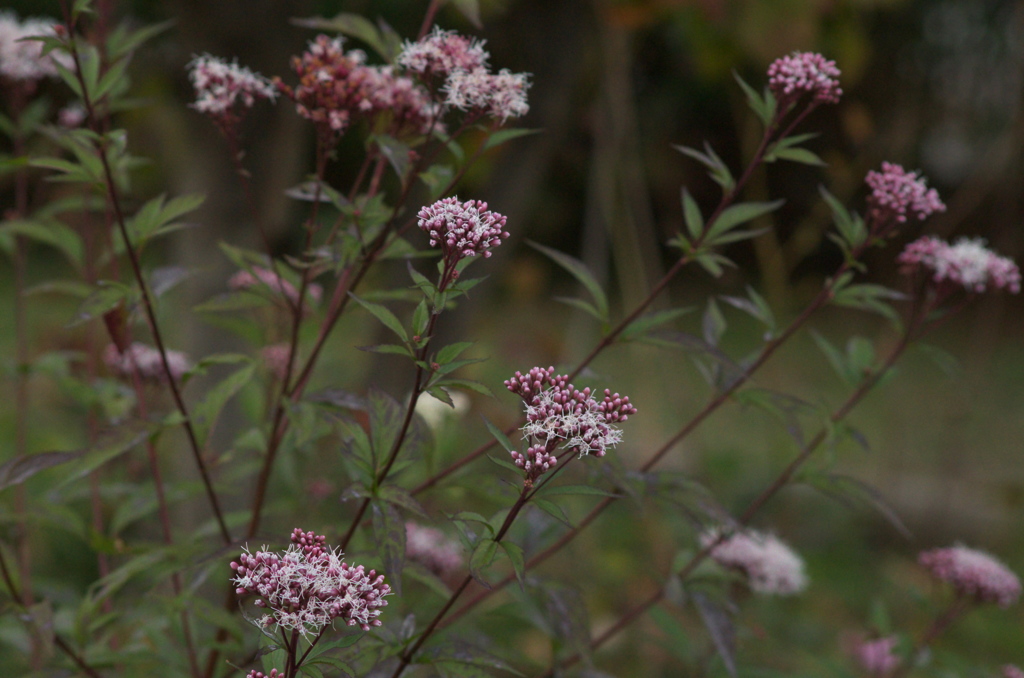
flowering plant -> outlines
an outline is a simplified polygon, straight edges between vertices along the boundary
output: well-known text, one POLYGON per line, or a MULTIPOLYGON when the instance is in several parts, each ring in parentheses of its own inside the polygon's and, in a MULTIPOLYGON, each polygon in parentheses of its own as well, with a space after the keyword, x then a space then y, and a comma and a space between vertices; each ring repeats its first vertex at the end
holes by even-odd
MULTIPOLYGON (((186 110, 213 123, 250 209, 242 219, 260 237, 262 250, 226 242, 216 293, 189 310, 169 292, 192 273, 168 262, 164 243, 204 201, 200 195, 135 197, 131 180, 140 164, 119 113, 132 108, 128 63, 158 29, 109 27, 109 6, 63 1, 61 22, 0 16, 0 82, 8 109, 2 122, 13 152, 1 169, 13 178, 14 205, 0 227, 0 245, 14 264, 15 446, 0 468, 0 491, 11 489, 10 531, 0 535, 0 574, 9 613, 0 619, 4 663, 28 674, 285 678, 335 676, 599 675, 600 650, 647 618, 671 644, 670 660, 695 676, 746 672, 740 607, 796 605, 799 597, 817 595, 810 541, 764 514, 766 505, 798 483, 874 505, 903 527, 872 489, 835 473, 837 449, 862 437, 847 419, 910 349, 981 294, 1020 292, 1020 269, 977 237, 948 242, 912 232, 947 207, 922 174, 887 161, 864 176, 863 217, 823 187, 834 266, 793 316, 754 290, 710 298, 695 333, 687 332, 690 308, 655 308, 684 271, 699 268, 717 280, 733 267, 737 243, 759 242, 784 202, 743 200, 762 167, 783 161, 813 167, 824 164, 798 129, 844 96, 839 65, 815 52, 797 52, 770 63, 759 90, 736 76, 761 135, 739 173, 711 148, 677 147, 721 188, 713 200, 683 189, 679 226, 668 241, 672 264, 638 299, 614 296, 589 264, 540 243, 533 247, 586 290, 585 298, 563 299, 601 327, 577 358, 530 368, 538 323, 510 323, 510 348, 490 371, 473 342, 451 340, 465 309, 525 230, 508 200, 483 201, 467 176, 477 161, 530 130, 509 127, 529 112, 530 75, 495 66, 483 40, 433 24, 440 2, 431 2, 418 37, 404 40, 389 25, 348 14, 299 22, 320 31, 277 77, 261 75, 231 57, 196 55, 186 69, 196 97, 186 110), (782 420, 791 452, 785 464, 757 456, 769 475, 738 498, 689 472, 658 467, 711 416, 733 404, 782 420), (275 245, 252 188, 262 169, 246 153, 249 117, 272 105, 307 127, 311 174, 287 192, 302 214, 286 254, 275 245), (764 387, 760 370, 831 307, 890 321, 877 343, 854 335, 844 352, 818 332, 813 339, 845 384, 839 404, 764 387), (76 305, 66 350, 49 351, 30 342, 25 304, 31 243, 55 247, 67 261, 67 275, 39 293, 68 292, 76 305), (640 345, 685 350, 707 385, 705 403, 687 415, 692 385, 659 400, 641 374, 622 374, 610 359, 640 345), (34 402, 44 400, 73 415, 83 443, 45 452, 28 445, 34 402), (88 581, 54 577, 46 548, 57 530, 70 531, 92 567, 88 581), (178 319, 195 314, 241 348, 188 357, 178 319), (594 529, 631 510, 624 535, 646 566, 599 556, 594 529), (751 353, 735 359, 722 302, 750 317, 760 337, 751 353), (879 249, 901 270, 906 292, 873 283, 868 265, 879 249), (39 89, 59 77, 69 106, 53 112, 39 89), (615 587, 587 579, 593 562, 613 568, 615 587), (44 396, 33 375, 50 376, 60 396, 44 396), (689 618, 703 626, 701 648, 689 641, 689 618), (569 570, 541 566, 565 553, 574 557, 569 570), (592 625, 581 589, 596 603, 603 617, 592 625), (656 422, 666 412, 672 432, 661 441, 656 422), (468 408, 485 415, 478 425, 459 417, 468 408), (897 239, 910 241, 898 256, 887 249, 897 239)), ((852 635, 847 666, 873 676, 903 676, 927 664, 946 630, 979 606, 1012 607, 1022 590, 1014 570, 983 551, 957 546, 923 551, 919 579, 937 578, 924 632, 914 635, 881 623, 852 635)), ((658 369, 678 369, 674 356, 658 369)))

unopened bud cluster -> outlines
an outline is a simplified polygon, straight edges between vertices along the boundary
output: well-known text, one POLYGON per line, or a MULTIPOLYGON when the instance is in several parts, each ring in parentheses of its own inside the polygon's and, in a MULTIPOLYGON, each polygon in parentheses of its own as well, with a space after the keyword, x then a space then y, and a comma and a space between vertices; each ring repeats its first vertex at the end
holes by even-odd
POLYGON ((907 171, 898 164, 883 162, 881 172, 871 170, 866 177, 866 182, 871 189, 871 193, 868 197, 868 217, 878 229, 884 230, 907 222, 909 218, 924 220, 933 213, 946 211, 946 207, 939 197, 937 190, 927 188, 925 179, 914 172, 907 171))
POLYGON ((382 624, 377 618, 387 601, 383 598, 391 593, 390 588, 374 570, 366 572, 363 566, 352 566, 342 561, 339 552, 325 545, 325 537, 296 528, 291 535, 291 544, 284 552, 278 553, 263 550, 252 553, 245 549, 238 560, 230 565, 236 576, 232 579, 238 595, 257 595, 256 605, 269 611, 257 623, 263 627, 275 626, 288 630, 296 630, 305 635, 316 635, 327 625, 339 619, 348 626, 358 626, 365 630, 382 624))
POLYGON ((1021 594, 1021 583, 1017 576, 996 558, 984 552, 958 545, 953 547, 935 549, 920 553, 918 561, 936 578, 950 584, 958 594, 973 599, 978 602, 991 602, 1005 608, 1017 601, 1021 594))
POLYGON ((525 375, 517 371, 513 377, 504 382, 508 390, 520 396, 525 404, 527 422, 521 429, 530 446, 525 453, 511 452, 514 463, 525 470, 529 477, 536 477, 553 467, 557 461, 555 449, 600 457, 622 440, 622 432, 615 424, 626 419, 637 411, 627 397, 606 389, 600 402, 595 399, 590 388, 576 389, 568 380, 568 376, 554 374, 554 368, 534 367, 525 375))
POLYGON ((924 236, 906 246, 897 259, 906 274, 923 271, 935 285, 961 287, 970 293, 983 293, 989 288, 1004 289, 1012 293, 1018 293, 1021 288, 1021 272, 1013 260, 998 255, 987 248, 983 239, 962 238, 952 245, 936 237, 924 236))
POLYGON ((838 81, 840 72, 834 61, 825 59, 822 55, 811 52, 796 52, 775 60, 768 68, 769 88, 783 110, 797 101, 805 94, 809 95, 814 103, 837 103, 843 93, 838 81))
POLYGON ((491 257, 491 249, 500 245, 503 238, 509 238, 509 233, 505 231, 506 217, 498 213, 489 211, 487 202, 472 200, 462 202, 455 196, 439 200, 431 205, 420 208, 417 226, 429 237, 431 246, 440 246, 446 264, 453 266, 459 259, 481 255, 491 257))

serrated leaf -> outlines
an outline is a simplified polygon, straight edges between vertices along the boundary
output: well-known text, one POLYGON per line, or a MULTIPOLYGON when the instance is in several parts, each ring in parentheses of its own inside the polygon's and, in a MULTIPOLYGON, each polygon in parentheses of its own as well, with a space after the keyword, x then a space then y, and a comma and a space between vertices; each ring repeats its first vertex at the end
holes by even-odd
POLYGON ((781 199, 768 202, 749 202, 733 205, 725 209, 715 221, 711 224, 707 232, 706 241, 710 243, 715 242, 716 237, 725 234, 730 230, 742 224, 774 211, 780 207, 785 201, 781 199))
POLYGON ((529 245, 547 256, 577 279, 586 288, 593 298, 599 315, 599 319, 606 322, 608 318, 609 307, 605 293, 593 275, 582 261, 558 251, 528 240, 529 245))
POLYGON ((349 296, 395 333, 403 342, 408 342, 408 336, 405 329, 402 324, 394 314, 388 309, 382 305, 367 301, 349 292, 349 296))
POLYGON ((12 459, 0 466, 0 491, 9 487, 22 484, 31 477, 44 470, 78 459, 85 452, 79 451, 69 452, 45 452, 19 456, 12 459))
POLYGON ((783 148, 775 151, 765 157, 765 162, 772 162, 776 160, 786 160, 812 166, 828 166, 816 153, 804 148, 783 148))
POLYGON ((498 542, 488 538, 480 540, 475 547, 470 560, 470 574, 477 582, 487 588, 492 588, 486 581, 483 575, 483 570, 487 568, 494 560, 497 554, 498 542))
POLYGON ((682 202, 684 218, 685 223, 692 240, 696 241, 702 235, 704 228, 704 220, 700 209, 695 200, 685 187, 682 190, 682 202))
POLYGON ((505 143, 510 140, 524 136, 536 134, 542 131, 541 129, 531 129, 520 128, 516 129, 502 129, 488 136, 481 150, 485 151, 505 143))
POLYGON ((735 659, 735 629, 731 618, 725 609, 711 600, 708 596, 698 591, 692 591, 689 596, 693 601, 719 655, 729 675, 735 678, 737 674, 735 659))
POLYGON ((496 427, 490 420, 485 417, 483 417, 484 422, 488 430, 494 438, 506 451, 510 452, 515 449, 505 433, 496 427))
MULTIPOLYGON (((530 499, 530 504, 550 515, 560 522, 564 524, 570 528, 574 527, 564 510, 561 506, 549 500, 539 497, 534 497, 530 499)), ((515 467, 517 471, 521 473, 521 469, 515 467)))
POLYGON ((647 315, 636 319, 625 328, 619 335, 619 339, 623 341, 628 341, 636 337, 646 334, 647 332, 675 319, 692 312, 693 308, 689 307, 664 310, 647 315))
POLYGON ((520 585, 521 589, 525 590, 524 580, 525 572, 525 565, 523 551, 519 546, 504 539, 500 545, 511 562, 516 578, 520 585))
POLYGON ((64 471, 64 478, 49 490, 55 492, 59 491, 69 484, 82 478, 109 461, 123 454, 128 452, 147 438, 153 429, 152 425, 136 422, 128 425, 123 425, 116 431, 104 437, 89 449, 73 452, 78 456, 64 471))
POLYGON ((372 521, 377 552, 383 562, 389 583, 397 595, 401 595, 402 589, 402 573, 405 559, 406 537, 405 523, 393 505, 387 501, 373 500, 371 504, 372 521))
POLYGON ((611 497, 618 498, 620 495, 588 485, 564 485, 562 486, 545 486, 542 493, 544 497, 563 495, 583 495, 590 496, 611 497))
POLYGON ((377 492, 377 496, 382 500, 411 512, 424 519, 428 519, 428 516, 420 503, 412 497, 409 492, 395 485, 385 485, 378 488, 377 492))

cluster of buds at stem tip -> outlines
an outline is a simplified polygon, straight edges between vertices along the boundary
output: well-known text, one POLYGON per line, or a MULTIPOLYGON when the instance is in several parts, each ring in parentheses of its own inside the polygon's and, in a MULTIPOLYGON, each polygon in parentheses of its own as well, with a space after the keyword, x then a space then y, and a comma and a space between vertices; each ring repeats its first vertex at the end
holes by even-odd
POLYGON ((257 595, 256 606, 269 612, 254 623, 264 628, 273 627, 297 631, 305 636, 318 635, 325 626, 339 620, 350 626, 358 626, 365 631, 382 624, 377 618, 388 602, 383 598, 391 593, 390 586, 373 570, 366 572, 362 565, 354 566, 342 561, 340 552, 325 545, 325 537, 296 528, 291 535, 291 543, 285 551, 279 553, 263 550, 252 553, 245 549, 238 560, 230 564, 236 576, 232 579, 238 595, 257 595))
POLYGON ((908 171, 898 164, 883 162, 881 171, 869 171, 865 180, 871 190, 867 199, 868 211, 867 216, 871 233, 879 237, 885 237, 895 228, 906 223, 912 218, 920 221, 937 212, 943 212, 947 209, 935 189, 929 189, 924 178, 916 172, 908 171))
POLYGON ((769 67, 767 73, 769 81, 768 87, 778 102, 778 109, 782 115, 804 97, 808 97, 812 107, 822 103, 837 103, 843 93, 838 80, 840 72, 834 61, 828 60, 818 53, 808 52, 795 52, 775 60, 769 67))
POLYGON ((489 211, 487 202, 472 200, 462 202, 455 196, 442 199, 419 210, 417 226, 429 237, 430 246, 440 246, 446 273, 452 279, 458 276, 454 268, 460 259, 482 255, 486 258, 492 255, 491 250, 501 244, 502 240, 509 237, 509 233, 504 230, 507 218, 499 213, 489 211))
POLYGON ((527 480, 531 482, 554 466, 558 461, 557 450, 600 457, 622 440, 622 432, 615 424, 625 420, 637 411, 628 398, 606 389, 601 400, 595 399, 590 388, 576 389, 568 380, 568 375, 555 375, 553 367, 534 367, 525 375, 517 371, 513 377, 504 382, 508 390, 520 396, 524 402, 527 422, 521 429, 528 446, 526 453, 510 452, 513 462, 525 471, 527 480))
POLYGON ((284 678, 284 672, 279 672, 276 668, 270 670, 270 673, 265 673, 261 671, 255 670, 250 671, 246 676, 246 678, 284 678))

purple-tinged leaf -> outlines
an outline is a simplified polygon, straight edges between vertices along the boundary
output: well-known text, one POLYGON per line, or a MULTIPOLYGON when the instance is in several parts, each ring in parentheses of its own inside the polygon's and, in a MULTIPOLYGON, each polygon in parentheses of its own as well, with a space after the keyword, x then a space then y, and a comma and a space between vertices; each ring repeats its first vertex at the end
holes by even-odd
POLYGON ((718 653, 729 675, 735 678, 737 674, 735 659, 735 630, 730 613, 722 606, 713 601, 706 594, 690 591, 690 597, 694 603, 718 653))
POLYGON ((16 457, 0 466, 0 491, 12 486, 19 485, 38 473, 42 471, 78 458, 85 453, 82 451, 73 451, 69 452, 45 452, 16 457))

